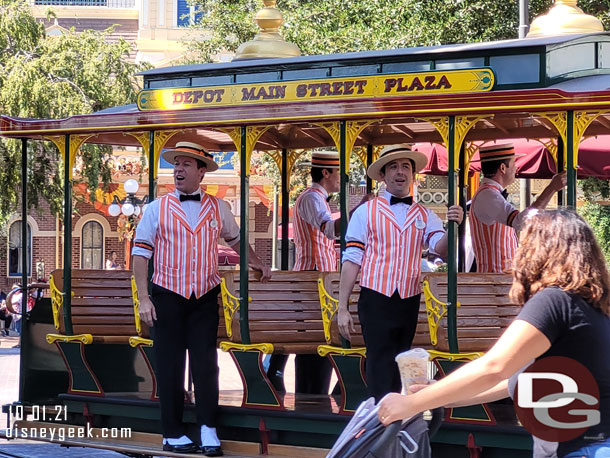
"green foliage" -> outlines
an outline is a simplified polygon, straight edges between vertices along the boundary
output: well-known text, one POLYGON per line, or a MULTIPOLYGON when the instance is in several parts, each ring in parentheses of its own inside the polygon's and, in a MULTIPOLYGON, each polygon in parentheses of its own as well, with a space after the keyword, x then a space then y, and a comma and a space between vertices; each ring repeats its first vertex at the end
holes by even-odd
POLYGON ((592 228, 596 238, 601 248, 606 260, 606 262, 610 264, 610 206, 600 204, 593 202, 586 202, 583 206, 579 208, 579 212, 592 228))
MULTIPOLYGON (((284 23, 280 31, 287 40, 296 44, 304 55, 323 54, 357 51, 499 40, 517 38, 519 14, 517 1, 472 0, 278 0, 277 5, 284 17, 284 23)), ((263 6, 261 0, 192 0, 192 4, 204 13, 200 22, 196 27, 209 31, 202 40, 188 43, 193 52, 192 61, 212 62, 221 52, 234 52, 240 44, 253 38, 258 30, 253 17, 263 6)), ((607 27, 610 23, 610 0, 581 0, 578 5, 587 13, 597 15, 607 27)), ((552 5, 553 0, 531 0, 529 12, 530 20, 548 11, 552 5)))
MULTIPOLYGON (((126 60, 132 46, 124 40, 109 44, 105 38, 112 29, 102 32, 86 31, 78 34, 73 30, 61 36, 46 37, 42 26, 31 14, 27 2, 20 0, 0 0, 0 112, 11 117, 36 118, 65 118, 73 115, 90 113, 114 106, 134 102, 138 89, 133 75, 148 66, 138 66, 126 60)), ((35 209, 42 198, 49 202, 54 213, 61 214, 63 194, 62 186, 63 174, 61 155, 51 142, 28 142, 28 206, 35 209)), ((4 196, 0 201, 0 222, 4 221, 16 208, 20 189, 17 179, 20 168, 21 142, 12 140, 0 139, 0 192, 4 196)), ((82 149, 82 164, 78 173, 93 191, 101 181, 106 185, 110 183, 110 172, 106 164, 111 148, 86 144, 82 149)))

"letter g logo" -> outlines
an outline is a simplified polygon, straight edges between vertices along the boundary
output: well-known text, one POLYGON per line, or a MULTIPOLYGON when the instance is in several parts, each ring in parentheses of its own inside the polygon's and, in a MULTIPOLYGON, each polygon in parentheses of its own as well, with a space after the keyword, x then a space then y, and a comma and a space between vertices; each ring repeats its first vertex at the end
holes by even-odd
POLYGON ((565 441, 573 439, 584 433, 587 429, 600 423, 601 419, 599 409, 599 390, 593 375, 580 363, 567 357, 547 357, 537 361, 518 376, 515 394, 515 410, 520 421, 529 432, 542 439, 550 441, 565 441))

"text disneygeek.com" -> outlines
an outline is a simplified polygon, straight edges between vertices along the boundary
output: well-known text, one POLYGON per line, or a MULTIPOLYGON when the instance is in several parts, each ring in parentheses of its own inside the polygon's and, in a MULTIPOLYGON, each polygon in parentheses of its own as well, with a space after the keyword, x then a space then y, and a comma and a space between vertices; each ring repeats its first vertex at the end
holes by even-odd
POLYGON ((109 438, 114 439, 118 438, 125 439, 131 438, 131 428, 93 428, 89 425, 83 426, 63 426, 59 425, 56 427, 26 427, 6 429, 6 439, 19 438, 25 439, 30 438, 42 438, 53 441, 53 440, 64 441, 67 439, 104 438, 109 438))

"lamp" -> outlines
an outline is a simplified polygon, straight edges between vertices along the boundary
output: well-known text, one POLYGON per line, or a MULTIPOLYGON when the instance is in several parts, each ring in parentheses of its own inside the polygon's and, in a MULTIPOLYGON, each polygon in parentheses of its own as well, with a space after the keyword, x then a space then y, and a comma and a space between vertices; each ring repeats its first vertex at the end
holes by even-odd
POLYGON ((108 206, 108 214, 111 216, 116 217, 122 214, 127 217, 135 216, 136 217, 142 213, 142 205, 146 206, 148 200, 148 196, 146 196, 142 199, 138 199, 136 196, 139 186, 137 181, 133 179, 128 179, 123 183, 123 187, 127 195, 124 199, 119 200, 116 194, 113 198, 113 202, 108 206))

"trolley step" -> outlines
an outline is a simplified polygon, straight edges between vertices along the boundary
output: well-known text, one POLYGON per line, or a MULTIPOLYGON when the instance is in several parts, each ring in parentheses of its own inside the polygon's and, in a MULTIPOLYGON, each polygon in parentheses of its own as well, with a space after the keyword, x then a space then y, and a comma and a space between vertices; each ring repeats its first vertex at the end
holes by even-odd
MULTIPOLYGON (((201 453, 186 454, 163 451, 162 446, 162 436, 158 434, 126 431, 125 428, 88 428, 84 426, 49 422, 29 421, 15 421, 11 430, 0 430, 0 438, 20 440, 37 441, 54 443, 69 447, 85 447, 116 451, 127 455, 141 458, 159 456, 168 457, 201 458, 201 453), (112 437, 122 435, 126 437, 112 437)), ((225 456, 236 458, 253 458, 257 457, 280 458, 324 458, 329 450, 316 448, 268 444, 268 454, 262 455, 261 450, 261 445, 257 443, 236 441, 222 441, 222 446, 225 456)))

